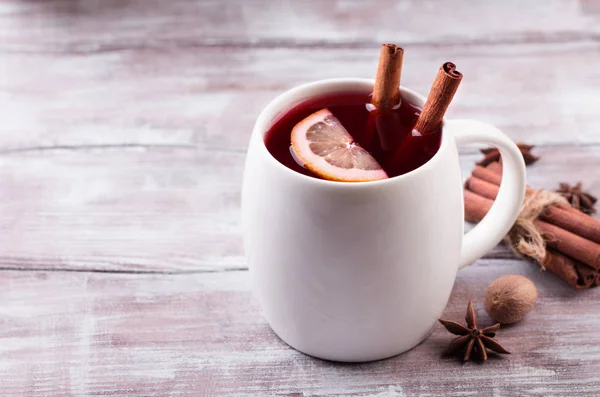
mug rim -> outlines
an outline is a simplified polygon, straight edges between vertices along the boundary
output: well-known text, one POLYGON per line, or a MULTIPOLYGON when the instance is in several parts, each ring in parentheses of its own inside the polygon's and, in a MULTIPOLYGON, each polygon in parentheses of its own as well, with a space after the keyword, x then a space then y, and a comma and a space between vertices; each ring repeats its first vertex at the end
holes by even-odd
MULTIPOLYGON (((320 80, 302 84, 283 92, 266 105, 260 113, 254 126, 252 139, 260 138, 260 146, 261 156, 266 156, 268 160, 285 173, 294 174, 301 181, 335 187, 355 189, 361 187, 380 186, 399 182, 416 177, 420 174, 434 167, 439 161, 442 151, 447 149, 450 137, 444 133, 446 118, 442 119, 442 135, 440 147, 431 159, 419 167, 404 174, 381 180, 357 182, 349 182, 335 181, 312 177, 292 170, 277 160, 267 149, 264 138, 268 128, 275 119, 281 117, 295 105, 316 95, 311 95, 310 92, 318 88, 329 87, 331 90, 325 90, 318 95, 325 95, 333 93, 341 93, 345 90, 333 90, 344 85, 364 85, 372 90, 375 83, 373 79, 361 78, 333 78, 320 80), (292 100, 298 95, 307 97, 293 104, 292 100)), ((423 95, 401 85, 400 89, 401 97, 422 109, 426 99, 423 95)))

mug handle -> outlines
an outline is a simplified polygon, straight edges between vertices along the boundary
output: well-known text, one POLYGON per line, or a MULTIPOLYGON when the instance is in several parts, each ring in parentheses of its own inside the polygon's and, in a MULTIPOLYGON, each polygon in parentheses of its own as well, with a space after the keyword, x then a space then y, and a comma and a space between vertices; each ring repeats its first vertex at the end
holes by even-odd
POLYGON ((515 143, 497 128, 487 123, 474 120, 455 119, 446 121, 443 129, 451 131, 457 145, 465 143, 482 143, 491 145, 497 148, 501 154, 503 165, 503 173, 500 188, 496 200, 487 214, 473 229, 464 236, 459 264, 460 268, 470 264, 481 257, 501 241, 511 228, 519 215, 524 198, 526 186, 526 176, 524 159, 515 143))

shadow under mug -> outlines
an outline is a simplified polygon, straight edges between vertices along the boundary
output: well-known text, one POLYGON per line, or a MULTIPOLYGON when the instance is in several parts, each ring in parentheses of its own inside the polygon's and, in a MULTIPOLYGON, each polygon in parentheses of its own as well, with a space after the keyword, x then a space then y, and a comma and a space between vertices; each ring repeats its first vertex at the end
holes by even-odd
MULTIPOLYGON (((365 79, 333 79, 309 83, 285 92, 267 105, 258 118, 251 137, 245 166, 242 193, 242 217, 245 250, 256 296, 271 327, 282 340, 297 350, 322 359, 351 362, 371 361, 391 357, 414 347, 427 337, 447 304, 458 269, 481 257, 498 243, 509 230, 518 215, 525 194, 525 165, 517 146, 500 131, 487 123, 471 120, 444 120, 440 149, 428 163, 406 174, 381 181, 354 183, 335 182, 308 177, 285 167, 268 152, 264 143, 264 134, 276 119, 299 103, 316 96, 346 92, 372 93, 374 81, 365 79), (502 155, 504 173, 498 196, 487 216, 465 236, 462 184, 457 145, 462 143, 481 143, 497 147, 502 155)), ((401 88, 402 98, 421 108, 426 98, 408 89, 401 88)))

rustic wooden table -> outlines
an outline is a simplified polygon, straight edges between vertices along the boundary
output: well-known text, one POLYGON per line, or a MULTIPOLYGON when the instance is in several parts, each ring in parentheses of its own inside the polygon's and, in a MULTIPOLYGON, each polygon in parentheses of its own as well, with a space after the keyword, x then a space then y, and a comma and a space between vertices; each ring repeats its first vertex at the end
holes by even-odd
MULTIPOLYGON (((481 323, 492 323, 482 306, 486 286, 498 276, 514 272, 532 278, 539 290, 538 306, 522 323, 501 329, 498 338, 515 354, 490 359, 485 365, 438 358, 451 336, 440 325, 422 345, 393 359, 359 365, 337 364, 310 358, 285 346, 267 326, 251 293, 240 233, 240 185, 246 147, 255 118, 263 106, 282 91, 310 80, 344 76, 374 77, 380 42, 395 42, 406 48, 403 84, 426 94, 440 63, 453 59, 466 76, 449 115, 481 119, 496 124, 514 139, 534 143, 543 159, 528 169, 531 186, 553 188, 560 181, 582 181, 591 192, 600 193, 600 1, 491 2, 443 1, 266 1, 51 0, 0 0, 0 339, 0 396, 255 396, 334 396, 600 395, 600 289, 575 291, 557 277, 499 247, 460 273, 444 317, 462 319, 468 299, 474 299, 481 323)), ((473 147, 460 158, 466 174, 479 156, 473 147)))

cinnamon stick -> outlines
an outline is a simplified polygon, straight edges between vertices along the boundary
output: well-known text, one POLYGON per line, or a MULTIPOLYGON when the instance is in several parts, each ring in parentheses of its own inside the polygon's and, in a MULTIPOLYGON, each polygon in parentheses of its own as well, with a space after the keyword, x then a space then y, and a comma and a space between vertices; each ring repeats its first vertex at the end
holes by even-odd
POLYGON ((400 89, 403 55, 403 49, 393 44, 383 44, 381 48, 379 62, 372 99, 372 102, 377 110, 369 112, 369 117, 367 133, 364 140, 364 148, 371 151, 380 149, 387 152, 393 148, 393 142, 398 139, 398 134, 402 129, 399 115, 394 110, 397 105, 401 103, 400 89))
POLYGON ((555 249, 597 270, 600 268, 600 244, 593 242, 559 227, 540 220, 535 220, 534 223, 542 232, 545 238, 547 246, 555 249))
MULTIPOLYGON (((600 221, 567 205, 547 207, 540 216, 541 219, 549 223, 571 232, 593 242, 600 244, 600 221)), ((478 166, 474 170, 471 176, 465 184, 468 189, 480 195, 489 199, 495 199, 498 192, 501 178, 501 168, 491 167, 484 168, 478 166)), ((527 186, 527 194, 533 192, 531 188, 527 186)))
MULTIPOLYGON (((545 238, 547 246, 555 249, 595 269, 600 269, 600 244, 593 242, 559 227, 538 219, 534 221, 535 226, 541 231, 545 238)), ((492 199, 481 196, 469 190, 465 190, 465 219, 471 222, 479 222, 489 210, 493 203, 492 199)))
POLYGON ((564 209, 573 207, 559 206, 550 206, 543 211, 540 217, 546 221, 596 243, 600 244, 600 221, 577 210, 573 212, 564 209))
POLYGON ((424 135, 425 134, 436 132, 441 124, 445 113, 454 96, 463 77, 461 73, 456 70, 456 66, 450 62, 446 62, 441 66, 425 103, 422 111, 413 129, 424 135))
MULTIPOLYGON (((473 175, 493 184, 500 186, 502 175, 502 164, 498 162, 491 162, 488 166, 484 167, 480 166, 476 166, 472 173, 473 175)), ((579 213, 581 212, 567 205, 560 205, 557 206, 569 212, 574 213, 579 213)), ((526 194, 531 194, 533 191, 532 187, 526 186, 526 194)))
MULTIPOLYGON (((499 162, 494 162, 490 164, 485 168, 495 173, 501 177, 502 171, 502 164, 499 162)), ((560 208, 573 214, 577 214, 578 215, 582 213, 578 210, 570 206, 571 205, 558 205, 560 208)), ((526 188, 526 193, 528 193, 532 191, 532 190, 528 185, 526 188)))
POLYGON ((502 173, 502 163, 500 162, 494 162, 490 164, 486 167, 486 168, 497 173, 502 173))
POLYGON ((547 253, 542 266, 561 277, 562 278, 573 287, 577 289, 586 289, 598 284, 599 274, 598 270, 590 268, 577 261, 570 258, 551 249, 547 249, 547 253))
MULTIPOLYGON (((600 277, 598 269, 594 269, 559 252, 547 247, 547 254, 544 261, 541 265, 565 280, 573 287, 579 289, 584 289, 596 285, 600 282, 600 277)), ((490 209, 493 202, 491 200, 481 196, 468 190, 464 190, 465 218, 468 222, 476 223, 480 222, 490 209)))
MULTIPOLYGON (((486 167, 477 166, 473 171, 473 175, 478 177, 488 182, 490 182, 498 186, 500 186, 501 179, 502 175, 502 167, 501 163, 497 162, 492 162, 486 167)), ((581 211, 574 208, 569 205, 558 205, 558 207, 576 216, 581 215, 581 211)), ((530 187, 526 185, 526 194, 529 194, 534 190, 530 187)))
POLYGON ((472 175, 477 177, 487 182, 489 182, 497 186, 500 186, 502 176, 501 172, 499 173, 493 171, 492 168, 484 167, 480 166, 476 166, 472 172, 472 175))
POLYGON ((486 198, 489 199, 495 200, 497 195, 499 191, 499 186, 496 185, 478 177, 473 173, 473 175, 467 179, 464 185, 465 188, 486 198))
MULTIPOLYGON (((495 173, 501 177, 502 177, 502 163, 496 161, 484 168, 495 173)), ((566 205, 561 205, 557 206, 567 211, 568 211, 573 214, 581 214, 581 211, 578 210, 574 208, 569 205, 565 204, 566 205)), ((532 192, 534 190, 527 186, 526 187, 526 193, 532 192)), ((499 187, 500 183, 498 183, 499 187)))
POLYGON ((381 48, 379 62, 376 77, 372 100, 373 105, 379 110, 390 109, 397 105, 400 101, 400 82, 404 50, 394 44, 383 44, 381 48))
POLYGON ((479 223, 485 216, 491 207, 493 203, 493 201, 477 194, 469 190, 463 190, 464 196, 464 200, 465 220, 472 223, 479 223))

